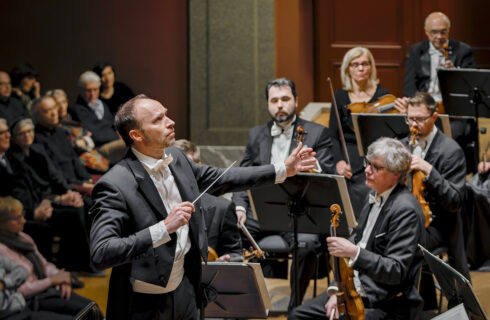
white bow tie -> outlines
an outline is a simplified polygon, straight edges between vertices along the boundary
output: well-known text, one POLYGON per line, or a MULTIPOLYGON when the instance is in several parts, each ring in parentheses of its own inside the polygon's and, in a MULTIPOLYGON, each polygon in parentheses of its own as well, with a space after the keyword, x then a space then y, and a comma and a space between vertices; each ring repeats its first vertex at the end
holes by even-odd
POLYGON ((375 204, 375 203, 379 205, 383 204, 382 203, 382 199, 380 195, 376 196, 374 194, 370 193, 368 198, 369 204, 375 204))
POLYGON ((273 138, 278 136, 284 133, 286 137, 291 137, 293 126, 293 124, 290 125, 285 128, 284 129, 280 127, 274 122, 271 128, 271 135, 273 138))
POLYGON ((162 159, 159 159, 151 169, 150 167, 150 171, 153 173, 165 172, 164 170, 173 160, 173 158, 170 154, 162 159))

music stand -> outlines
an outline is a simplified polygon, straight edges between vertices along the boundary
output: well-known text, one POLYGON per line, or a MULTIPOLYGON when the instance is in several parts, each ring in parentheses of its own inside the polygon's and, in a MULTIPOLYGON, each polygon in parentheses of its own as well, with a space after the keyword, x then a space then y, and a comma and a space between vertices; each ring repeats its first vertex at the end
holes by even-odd
POLYGON ((249 193, 251 208, 258 219, 262 230, 280 232, 278 231, 293 232, 294 236, 294 242, 292 250, 295 267, 294 277, 295 281, 295 306, 299 305, 298 259, 297 255, 298 243, 298 232, 318 234, 329 234, 331 214, 329 207, 335 203, 340 205, 344 214, 340 216, 339 226, 336 231, 338 236, 349 237, 349 227, 353 228, 357 226, 344 177, 336 175, 303 173, 298 174, 287 179, 284 183, 251 189, 249 193))
POLYGON ((214 262, 208 262, 207 265, 203 263, 202 277, 201 284, 204 290, 204 298, 208 303, 204 311, 205 317, 212 318, 259 318, 264 319, 268 317, 268 313, 272 306, 268 292, 265 283, 260 264, 254 263, 214 262))
MULTIPOLYGON (((467 116, 476 118, 476 129, 478 133, 478 117, 490 118, 490 70, 480 69, 466 69, 456 68, 448 69, 442 68, 437 71, 444 107, 447 114, 454 116, 467 116)), ((479 151, 478 134, 476 134, 476 147, 475 145, 477 160, 479 156, 479 151)))
POLYGON ((448 305, 455 305, 463 303, 466 311, 470 318, 471 319, 487 319, 485 313, 472 289, 471 283, 462 275, 454 269, 432 254, 422 246, 419 244, 419 248, 423 251, 424 259, 429 266, 432 272, 436 278, 440 286, 442 291, 448 300, 448 305))
MULTIPOLYGON (((360 156, 363 156, 367 153, 367 149, 370 144, 381 137, 395 138, 399 140, 406 137, 410 134, 409 127, 405 121, 405 115, 399 114, 367 114, 361 113, 359 114, 352 114, 352 118, 358 146, 360 156)), ((441 129, 442 129, 445 134, 451 137, 451 132, 449 122, 447 117, 441 116, 436 121, 436 126, 441 129)))

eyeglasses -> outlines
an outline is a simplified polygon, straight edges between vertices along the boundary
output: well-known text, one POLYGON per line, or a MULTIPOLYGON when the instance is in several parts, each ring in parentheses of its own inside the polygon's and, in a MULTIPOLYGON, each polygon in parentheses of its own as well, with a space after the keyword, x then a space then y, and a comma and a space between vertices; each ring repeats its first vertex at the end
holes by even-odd
POLYGON ((426 117, 420 117, 416 118, 410 117, 405 117, 405 120, 406 124, 417 123, 417 124, 421 124, 433 116, 431 115, 430 115, 426 117))
POLYGON ((441 34, 439 35, 443 36, 448 34, 448 29, 442 29, 440 30, 430 30, 428 31, 431 36, 436 36, 434 35, 441 34))
POLYGON ((366 169, 369 165, 372 168, 375 173, 379 171, 380 170, 386 168, 383 166, 379 166, 370 162, 365 156, 363 159, 363 164, 366 169))
POLYGON ((25 215, 25 210, 23 210, 21 214, 14 217, 10 217, 9 220, 17 220, 15 221, 20 222, 25 215))
POLYGON ((3 135, 9 132, 8 128, 7 130, 4 130, 0 131, 0 135, 3 135))
POLYGON ((364 68, 370 67, 370 63, 368 62, 364 62, 360 63, 351 63, 349 66, 354 69, 358 69, 361 65, 364 68))
POLYGON ((24 136, 28 134, 29 132, 29 134, 34 132, 34 130, 32 129, 28 129, 28 130, 17 132, 17 134, 15 135, 20 136, 24 136))

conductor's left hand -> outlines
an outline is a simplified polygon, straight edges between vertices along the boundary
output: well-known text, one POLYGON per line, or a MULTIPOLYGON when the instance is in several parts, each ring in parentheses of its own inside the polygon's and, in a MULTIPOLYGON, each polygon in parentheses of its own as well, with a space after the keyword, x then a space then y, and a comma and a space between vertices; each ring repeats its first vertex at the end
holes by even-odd
POLYGON ((285 161, 286 170, 287 172, 287 176, 290 177, 295 175, 299 172, 311 170, 316 167, 316 160, 314 157, 316 154, 312 148, 306 148, 302 149, 303 145, 301 141, 296 148, 292 152, 285 161))

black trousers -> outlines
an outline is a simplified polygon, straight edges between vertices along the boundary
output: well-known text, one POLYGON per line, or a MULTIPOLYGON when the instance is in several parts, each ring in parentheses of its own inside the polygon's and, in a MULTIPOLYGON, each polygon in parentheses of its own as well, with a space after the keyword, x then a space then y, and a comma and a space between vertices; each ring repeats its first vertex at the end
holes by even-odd
POLYGON ((164 294, 150 294, 132 293, 132 302, 130 319, 141 320, 152 320, 156 319, 163 320, 198 320, 198 314, 194 289, 188 278, 184 275, 183 279, 177 289, 172 292, 164 294))

